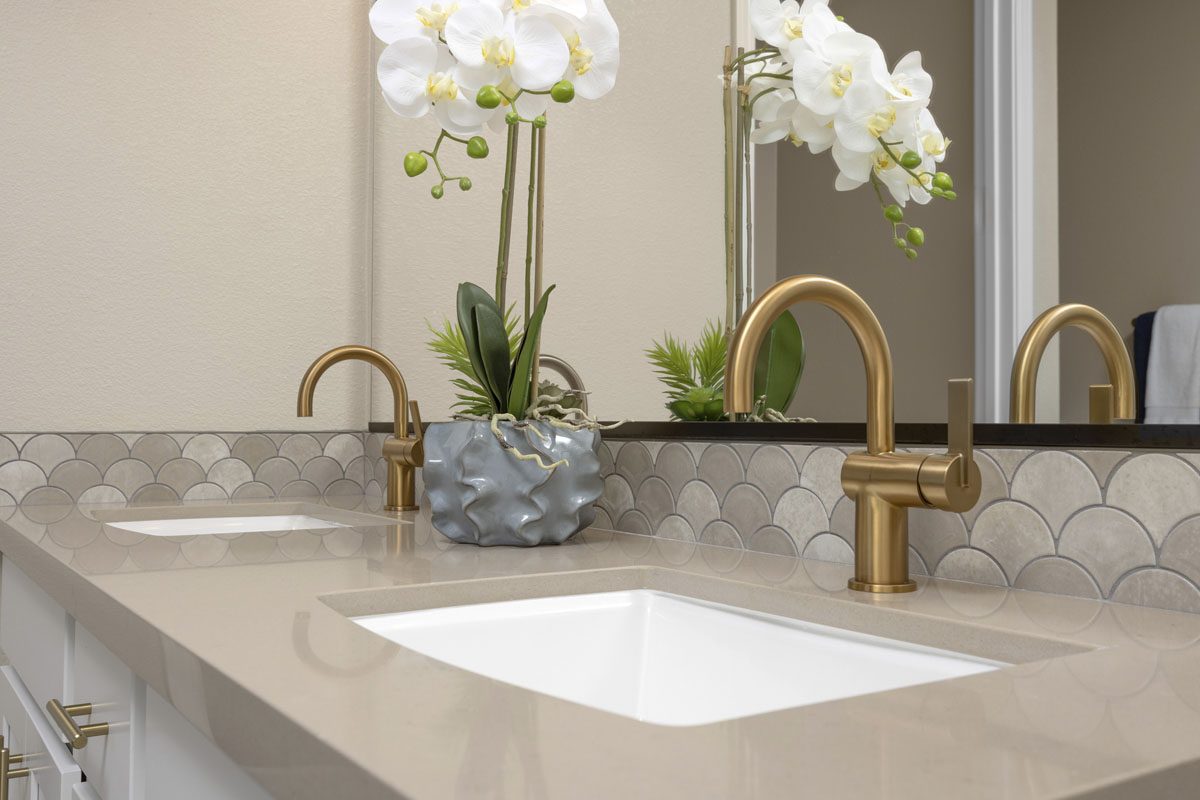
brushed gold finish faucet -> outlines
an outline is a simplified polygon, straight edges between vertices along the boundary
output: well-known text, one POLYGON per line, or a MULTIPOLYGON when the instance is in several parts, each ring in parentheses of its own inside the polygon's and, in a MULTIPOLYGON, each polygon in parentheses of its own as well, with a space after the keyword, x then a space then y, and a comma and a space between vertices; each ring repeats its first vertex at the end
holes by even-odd
POLYGON ((1099 348, 1106 363, 1110 384, 1090 386, 1090 423, 1107 424, 1117 419, 1132 421, 1135 417, 1135 381, 1129 353, 1118 330, 1106 316, 1091 306, 1073 302, 1053 307, 1042 313, 1031 325, 1022 338, 1014 359, 1011 378, 1010 423, 1033 423, 1035 419, 1035 398, 1037 374, 1046 345, 1063 328, 1072 326, 1081 328, 1088 333, 1099 348))
POLYGON ((848 583, 850 589, 878 593, 909 592, 917 587, 908 574, 908 507, 922 507, 961 512, 972 508, 980 497, 981 473, 973 458, 973 380, 967 379, 949 381, 948 447, 946 454, 928 455, 895 452, 893 363, 886 337, 874 313, 860 296, 843 284, 823 276, 807 275, 786 279, 769 288, 749 308, 735 330, 731 347, 726 385, 727 410, 733 413, 749 413, 753 406, 753 379, 758 352, 773 322, 793 304, 804 301, 819 302, 836 312, 848 324, 862 352, 867 378, 867 451, 848 455, 841 473, 843 489, 855 502, 855 575, 848 583))
POLYGON ((387 461, 386 509, 404 511, 418 509, 415 493, 415 469, 424 464, 423 435, 419 411, 416 401, 409 402, 405 381, 395 364, 380 352, 369 347, 351 345, 335 348, 317 358, 309 367, 302 379, 299 390, 297 410, 298 417, 311 417, 313 413, 313 398, 317 382, 330 366, 345 360, 361 360, 379 369, 387 379, 392 389, 394 404, 394 433, 383 444, 383 454, 387 461), (409 415, 410 409, 414 423, 415 438, 408 437, 409 415))

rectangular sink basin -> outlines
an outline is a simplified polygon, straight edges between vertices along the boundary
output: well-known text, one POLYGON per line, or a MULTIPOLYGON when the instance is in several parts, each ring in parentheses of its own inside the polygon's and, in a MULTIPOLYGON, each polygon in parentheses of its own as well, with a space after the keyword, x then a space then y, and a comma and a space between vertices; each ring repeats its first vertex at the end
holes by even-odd
POLYGON ((673 726, 698 725, 985 672, 1004 667, 1005 663, 647 589, 537 598, 352 617, 354 622, 390 640, 438 660, 516 686, 651 723, 673 726))
POLYGON ((330 521, 303 514, 287 514, 282 515, 205 517, 119 521, 106 522, 110 527, 153 536, 184 536, 204 534, 235 534, 259 532, 273 532, 351 527, 344 523, 330 521))

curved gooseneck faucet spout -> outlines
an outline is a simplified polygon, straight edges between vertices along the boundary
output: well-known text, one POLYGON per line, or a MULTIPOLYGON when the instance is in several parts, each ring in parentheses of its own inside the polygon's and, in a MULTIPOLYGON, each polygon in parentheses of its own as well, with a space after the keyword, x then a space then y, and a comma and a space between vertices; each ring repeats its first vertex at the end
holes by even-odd
POLYGON ((973 383, 970 379, 950 381, 948 443, 946 454, 930 455, 895 452, 893 363, 885 334, 868 304, 848 286, 824 276, 806 275, 783 280, 766 290, 751 306, 736 327, 729 355, 726 385, 726 411, 745 414, 753 408, 753 381, 758 352, 773 322, 795 302, 818 302, 834 310, 850 327, 861 349, 867 378, 867 451, 851 454, 844 463, 841 475, 844 492, 855 501, 855 576, 847 583, 852 590, 882 593, 910 592, 917 587, 908 574, 908 507, 923 507, 965 512, 976 504, 981 490, 981 475, 973 457, 972 432, 973 383))
POLYGON ((1011 378, 1010 423, 1033 423, 1035 419, 1035 400, 1037 375, 1044 352, 1050 340, 1065 327, 1078 327, 1087 332, 1100 349, 1107 368, 1110 384, 1091 386, 1091 408, 1090 421, 1094 423, 1111 423, 1114 419, 1133 420, 1135 416, 1136 391, 1133 370, 1128 351, 1117 329, 1106 316, 1093 307, 1077 303, 1068 303, 1053 307, 1042 313, 1031 325, 1022 338, 1014 358, 1011 378))

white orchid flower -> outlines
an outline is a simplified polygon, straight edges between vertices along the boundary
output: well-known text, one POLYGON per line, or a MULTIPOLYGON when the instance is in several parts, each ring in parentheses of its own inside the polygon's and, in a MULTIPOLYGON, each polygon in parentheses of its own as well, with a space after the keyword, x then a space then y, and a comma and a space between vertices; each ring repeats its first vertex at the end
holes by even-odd
POLYGON ((922 57, 920 51, 913 51, 901 58, 892 72, 890 90, 895 97, 903 102, 911 102, 923 107, 929 104, 933 86, 933 80, 929 73, 922 67, 922 57))
POLYGON ((425 35, 434 40, 443 33, 450 16, 459 10, 461 6, 470 5, 479 0, 465 0, 438 2, 427 0, 376 0, 369 13, 369 21, 375 35, 388 45, 399 39, 425 35))
POLYGON ((619 31, 616 23, 603 0, 587 0, 587 12, 581 23, 564 35, 569 51, 569 62, 564 78, 572 83, 580 97, 590 100, 598 99, 608 93, 615 85, 620 62, 619 47, 619 31))
POLYGON ((817 115, 832 116, 838 112, 846 95, 855 84, 862 82, 884 87, 890 85, 890 77, 882 50, 872 37, 850 31, 833 33, 822 41, 800 38, 791 43, 789 51, 793 65, 793 87, 798 100, 817 115))
POLYGON ((378 79, 386 102, 394 113, 409 118, 423 117, 433 108, 443 128, 454 135, 474 135, 493 112, 476 106, 473 95, 461 89, 456 78, 456 64, 448 49, 419 34, 392 42, 382 53, 377 66, 378 79))
POLYGON ((582 22, 588 13, 588 0, 503 0, 500 10, 510 10, 518 14, 528 12, 534 15, 543 16, 550 18, 557 17, 568 19, 575 24, 582 22))
POLYGON ((791 116, 794 111, 801 107, 791 90, 777 90, 758 98, 753 109, 753 116, 759 123, 750 134, 750 141, 755 144, 764 144, 779 141, 791 134, 791 116))
POLYGON ((840 30, 848 30, 849 26, 839 22, 828 6, 829 0, 804 0, 803 5, 794 0, 751 0, 749 12, 752 29, 757 37, 768 44, 784 50, 795 40, 802 38, 822 38, 840 30))
POLYGON ((508 75, 519 88, 534 91, 545 91, 562 77, 569 63, 569 50, 562 36, 551 22, 538 15, 520 13, 506 17, 497 7, 487 4, 479 4, 462 8, 451 16, 446 25, 445 38, 451 52, 470 73, 469 83, 500 85, 508 75))
POLYGON ((941 163, 945 158, 947 150, 951 142, 949 138, 944 137, 929 109, 922 109, 917 119, 917 141, 920 145, 922 151, 930 156, 935 163, 941 163))
POLYGON ((874 152, 878 146, 878 140, 882 137, 890 141, 898 141, 906 138, 915 130, 917 117, 922 107, 912 102, 895 98, 886 86, 873 80, 856 80, 848 89, 834 119, 834 125, 838 137, 847 148, 861 152, 874 152))

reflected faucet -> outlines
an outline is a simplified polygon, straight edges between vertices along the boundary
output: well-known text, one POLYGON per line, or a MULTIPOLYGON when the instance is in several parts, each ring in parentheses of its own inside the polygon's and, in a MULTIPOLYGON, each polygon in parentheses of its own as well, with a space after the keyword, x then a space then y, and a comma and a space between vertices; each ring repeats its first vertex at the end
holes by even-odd
POLYGON ((1031 325, 1022 338, 1014 358, 1011 379, 1010 423, 1033 423, 1035 419, 1035 396, 1037 375, 1044 351, 1050 340, 1064 327, 1074 326, 1084 329, 1099 347, 1107 368, 1110 384, 1090 386, 1090 423, 1107 424, 1117 419, 1132 421, 1135 417, 1135 384, 1133 370, 1128 351, 1117 329, 1106 316, 1091 306, 1075 303, 1057 305, 1042 313, 1031 325))
POLYGON ((299 390, 297 410, 298 417, 311 417, 313 413, 313 397, 318 380, 330 366, 345 360, 361 360, 379 369, 387 379, 392 389, 394 404, 394 433, 383 444, 383 455, 387 460, 386 510, 418 510, 415 493, 415 469, 424 463, 423 434, 417 401, 408 402, 406 384, 400 372, 393 362, 377 350, 363 346, 350 345, 335 348, 317 358, 309 367, 302 379, 299 390), (415 426, 415 438, 408 437, 408 421, 410 408, 415 426))
POLYGON ((855 503, 854 577, 848 581, 849 589, 879 593, 909 592, 917 587, 908 575, 908 507, 926 507, 959 512, 968 510, 976 504, 981 490, 981 473, 973 458, 973 380, 967 379, 949 381, 948 445, 946 454, 928 455, 895 452, 893 363, 886 337, 874 313, 860 296, 843 284, 824 276, 806 275, 783 280, 766 290, 749 308, 735 330, 730 351, 726 387, 726 410, 732 413, 749 413, 754 405, 753 384, 757 355, 773 322, 794 303, 808 301, 821 303, 836 312, 849 326, 858 343, 866 369, 867 395, 867 451, 848 455, 841 472, 843 490, 855 503))

